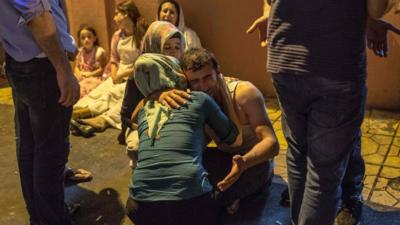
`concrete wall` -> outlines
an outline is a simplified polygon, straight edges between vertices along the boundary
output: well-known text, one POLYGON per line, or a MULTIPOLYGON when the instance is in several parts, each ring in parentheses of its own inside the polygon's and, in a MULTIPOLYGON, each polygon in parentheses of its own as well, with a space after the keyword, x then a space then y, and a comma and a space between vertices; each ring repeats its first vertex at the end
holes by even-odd
MULTIPOLYGON (((186 25, 197 32, 202 42, 203 46, 211 50, 217 57, 221 66, 221 70, 225 75, 234 76, 253 82, 266 95, 275 95, 272 87, 270 74, 266 73, 266 49, 259 47, 258 37, 256 33, 248 36, 245 32, 255 18, 262 14, 262 1, 216 0, 179 0, 184 10, 186 25)), ((369 62, 368 70, 369 74, 368 83, 369 88, 368 105, 381 108, 400 110, 400 37, 390 34, 389 39, 390 52, 388 59, 380 59, 368 52, 369 62)), ((116 2, 120 2, 122 0, 87 0, 83 1, 75 0, 67 0, 70 17, 71 29, 74 34, 81 23, 93 24, 98 31, 102 45, 108 50, 110 36, 115 29, 112 20, 116 2)), ((147 21, 152 22, 156 17, 156 12, 160 0, 136 0, 137 6, 147 21)), ((399 17, 389 13, 387 19, 400 27, 399 17)))

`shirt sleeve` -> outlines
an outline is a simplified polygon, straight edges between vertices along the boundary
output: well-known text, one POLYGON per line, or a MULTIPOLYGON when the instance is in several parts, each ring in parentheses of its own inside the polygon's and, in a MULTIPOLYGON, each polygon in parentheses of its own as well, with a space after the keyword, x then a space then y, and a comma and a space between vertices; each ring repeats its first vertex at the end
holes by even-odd
POLYGON ((110 63, 112 63, 118 65, 120 60, 119 55, 117 49, 118 44, 120 37, 120 31, 117 31, 113 36, 111 42, 110 59, 110 63))
POLYGON ((233 122, 225 115, 221 109, 211 97, 206 94, 205 100, 203 105, 203 109, 205 113, 206 121, 207 125, 211 127, 217 136, 224 143, 229 145, 235 142, 239 132, 237 128, 233 122))
POLYGON ((12 0, 12 3, 14 7, 21 15, 18 21, 18 25, 22 25, 26 24, 30 21, 35 17, 42 14, 43 12, 47 11, 51 11, 51 6, 48 0, 12 0))

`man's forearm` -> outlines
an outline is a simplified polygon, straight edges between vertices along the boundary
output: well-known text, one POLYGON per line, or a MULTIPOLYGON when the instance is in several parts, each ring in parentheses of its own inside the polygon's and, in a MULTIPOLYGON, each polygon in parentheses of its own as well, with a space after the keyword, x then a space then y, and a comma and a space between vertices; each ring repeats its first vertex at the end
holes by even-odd
POLYGON ((246 164, 246 169, 254 166, 272 159, 279 153, 279 145, 276 140, 276 139, 271 137, 271 138, 267 137, 257 144, 247 153, 243 156, 245 160, 246 164))
POLYGON ((72 74, 72 70, 69 63, 65 52, 63 48, 57 35, 56 27, 52 15, 47 11, 46 11, 40 15, 35 17, 27 24, 33 36, 39 47, 46 55, 55 68, 58 74, 60 73, 67 74, 72 74))
POLYGON ((263 9, 263 16, 265 16, 269 17, 270 11, 270 7, 271 3, 269 2, 272 0, 264 0, 263 9))

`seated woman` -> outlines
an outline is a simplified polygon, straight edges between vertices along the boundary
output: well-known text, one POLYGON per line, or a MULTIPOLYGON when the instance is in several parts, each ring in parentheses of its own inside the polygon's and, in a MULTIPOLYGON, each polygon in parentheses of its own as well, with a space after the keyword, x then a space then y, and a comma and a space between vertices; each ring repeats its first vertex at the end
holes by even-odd
MULTIPOLYGON (((133 76, 130 76, 128 82, 126 83, 125 94, 122 103, 122 108, 120 104, 115 106, 105 113, 94 118, 80 120, 79 122, 86 125, 94 128, 93 131, 102 131, 109 127, 113 127, 121 129, 121 122, 123 127, 121 135, 125 137, 125 127, 131 127, 130 117, 135 107, 143 97, 135 85, 133 80, 133 76)), ((170 23, 161 21, 156 21, 151 24, 148 29, 143 38, 141 49, 141 53, 159 53, 175 57, 180 58, 183 53, 184 39, 180 31, 175 26, 170 23)))
POLYGON ((158 20, 162 21, 166 21, 171 23, 173 24, 182 32, 186 42, 185 46, 185 50, 192 48, 199 48, 201 47, 201 43, 199 38, 195 31, 194 31, 186 26, 185 25, 183 10, 180 6, 178 2, 174 0, 165 0, 160 3, 157 13, 157 16, 158 20))
MULTIPOLYGON (((162 224, 192 224, 211 225, 217 223, 218 205, 213 199, 212 186, 207 177, 207 173, 202 164, 203 147, 206 141, 205 137, 204 126, 208 125, 225 144, 235 144, 238 134, 237 128, 225 115, 211 97, 202 92, 190 92, 191 99, 179 109, 170 109, 157 101, 149 100, 144 102, 143 107, 138 114, 139 152, 138 163, 133 175, 130 190, 130 196, 127 202, 127 212, 129 217, 136 225, 147 224, 157 225, 162 224), (153 216, 156 211, 158 216, 153 216)), ((142 54, 135 63, 135 79, 137 86, 144 96, 148 96, 156 91, 173 88, 186 89, 186 79, 180 67, 177 59, 159 54, 142 54)))
MULTIPOLYGON (((127 0, 118 4, 115 13, 114 20, 120 29, 114 33, 111 43, 111 54, 110 61, 105 73, 111 76, 108 78, 88 95, 79 100, 74 107, 72 118, 74 119, 92 117, 102 114, 114 107, 120 108, 122 103, 122 99, 125 91, 126 81, 133 72, 133 66, 136 59, 140 53, 139 47, 143 36, 147 27, 137 8, 132 0, 127 0)), ((73 120, 71 122, 75 132, 84 136, 90 136, 93 132, 93 128, 82 127, 77 121, 73 120)))

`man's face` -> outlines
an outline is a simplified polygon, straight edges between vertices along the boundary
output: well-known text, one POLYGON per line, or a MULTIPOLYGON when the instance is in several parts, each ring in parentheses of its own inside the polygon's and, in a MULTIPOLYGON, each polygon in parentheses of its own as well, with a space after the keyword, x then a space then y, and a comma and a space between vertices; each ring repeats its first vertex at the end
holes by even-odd
POLYGON ((189 70, 185 71, 185 75, 187 76, 188 82, 191 90, 196 91, 201 91, 206 93, 215 99, 218 97, 218 92, 217 73, 210 62, 204 66, 204 67, 200 69, 195 71, 189 70))

